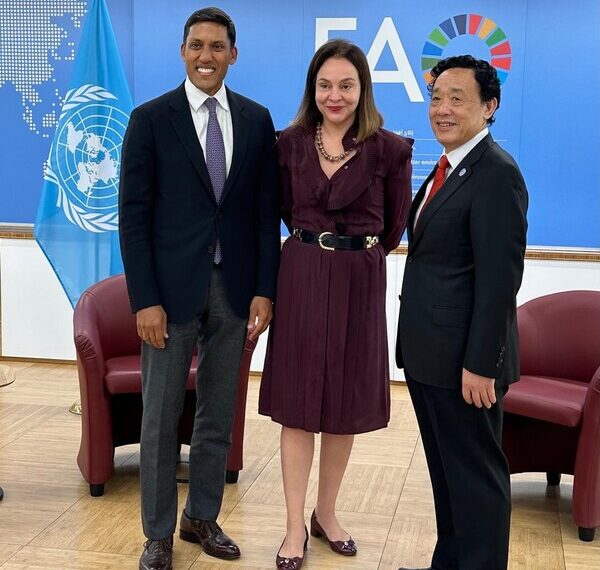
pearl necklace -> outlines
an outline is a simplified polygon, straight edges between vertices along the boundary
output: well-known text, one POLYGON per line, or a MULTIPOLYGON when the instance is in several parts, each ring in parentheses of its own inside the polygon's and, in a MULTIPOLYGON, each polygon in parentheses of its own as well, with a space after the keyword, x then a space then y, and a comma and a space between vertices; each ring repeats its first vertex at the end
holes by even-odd
POLYGON ((317 123, 316 130, 315 141, 319 152, 324 159, 330 162, 337 162, 343 160, 354 150, 355 146, 353 146, 346 150, 340 155, 330 155, 325 149, 322 140, 322 128, 321 123, 317 123))

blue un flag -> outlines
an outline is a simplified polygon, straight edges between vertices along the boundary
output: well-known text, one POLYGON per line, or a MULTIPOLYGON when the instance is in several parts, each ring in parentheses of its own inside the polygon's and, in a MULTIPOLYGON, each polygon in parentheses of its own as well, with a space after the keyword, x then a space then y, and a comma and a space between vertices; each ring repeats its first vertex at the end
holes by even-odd
POLYGON ((61 114, 44 172, 44 185, 35 223, 35 238, 51 264, 73 307, 84 290, 97 281, 123 271, 118 238, 118 195, 120 158, 123 139, 133 104, 107 8, 104 0, 91 0, 75 60, 70 89, 67 93, 62 107, 61 114))

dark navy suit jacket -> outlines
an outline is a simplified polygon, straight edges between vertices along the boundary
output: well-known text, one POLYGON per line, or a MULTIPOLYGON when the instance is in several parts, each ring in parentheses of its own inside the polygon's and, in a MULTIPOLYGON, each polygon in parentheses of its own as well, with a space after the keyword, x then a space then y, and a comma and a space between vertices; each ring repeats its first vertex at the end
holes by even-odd
POLYGON ((120 181, 120 242, 131 304, 133 312, 152 305, 163 305, 169 322, 188 322, 200 313, 207 294, 216 243, 219 236, 223 256, 222 269, 226 291, 234 311, 242 318, 248 317, 250 301, 256 295, 274 299, 280 251, 280 195, 273 124, 268 109, 227 89, 233 127, 233 153, 231 166, 220 204, 216 204, 202 149, 195 130, 183 83, 176 89, 138 107, 132 113, 124 140, 120 181))

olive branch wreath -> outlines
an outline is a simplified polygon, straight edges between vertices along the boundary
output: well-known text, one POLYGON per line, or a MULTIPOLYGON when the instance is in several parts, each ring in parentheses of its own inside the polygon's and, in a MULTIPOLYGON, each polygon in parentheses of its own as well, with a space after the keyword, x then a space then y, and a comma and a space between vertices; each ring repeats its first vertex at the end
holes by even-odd
MULTIPOLYGON (((66 191, 62 186, 58 177, 50 166, 50 156, 54 149, 52 146, 48 159, 44 165, 44 179, 56 184, 58 191, 56 206, 61 207, 67 219, 72 223, 87 231, 98 233, 118 230, 118 212, 104 213, 87 212, 81 207, 69 201, 66 191)), ((108 99, 117 99, 113 94, 101 87, 87 84, 69 91, 66 95, 59 121, 59 125, 69 112, 81 105, 93 101, 100 101, 108 99)))

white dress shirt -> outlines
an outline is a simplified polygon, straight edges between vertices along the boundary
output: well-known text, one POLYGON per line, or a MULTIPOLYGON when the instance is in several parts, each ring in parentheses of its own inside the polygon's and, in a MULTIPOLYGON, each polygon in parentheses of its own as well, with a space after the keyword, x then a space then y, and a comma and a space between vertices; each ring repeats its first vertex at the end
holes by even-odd
MULTIPOLYGON (((467 142, 450 152, 443 152, 446 154, 449 164, 445 174, 445 179, 447 179, 456 167, 479 142, 488 135, 489 131, 487 127, 486 127, 467 142)), ((427 185, 426 191, 415 216, 413 230, 416 228, 417 222, 423 208, 427 201, 427 198, 433 185, 434 179, 433 176, 427 185)))
MULTIPOLYGON (((196 132, 205 157, 206 157, 206 141, 209 113, 208 108, 203 104, 210 96, 198 88, 186 76, 185 85, 186 95, 189 103, 196 132)), ((231 114, 225 86, 223 82, 221 87, 213 97, 217 100, 216 111, 217 117, 221 130, 224 142, 226 162, 226 173, 228 176, 230 169, 232 160, 233 148, 233 127, 231 114)))

